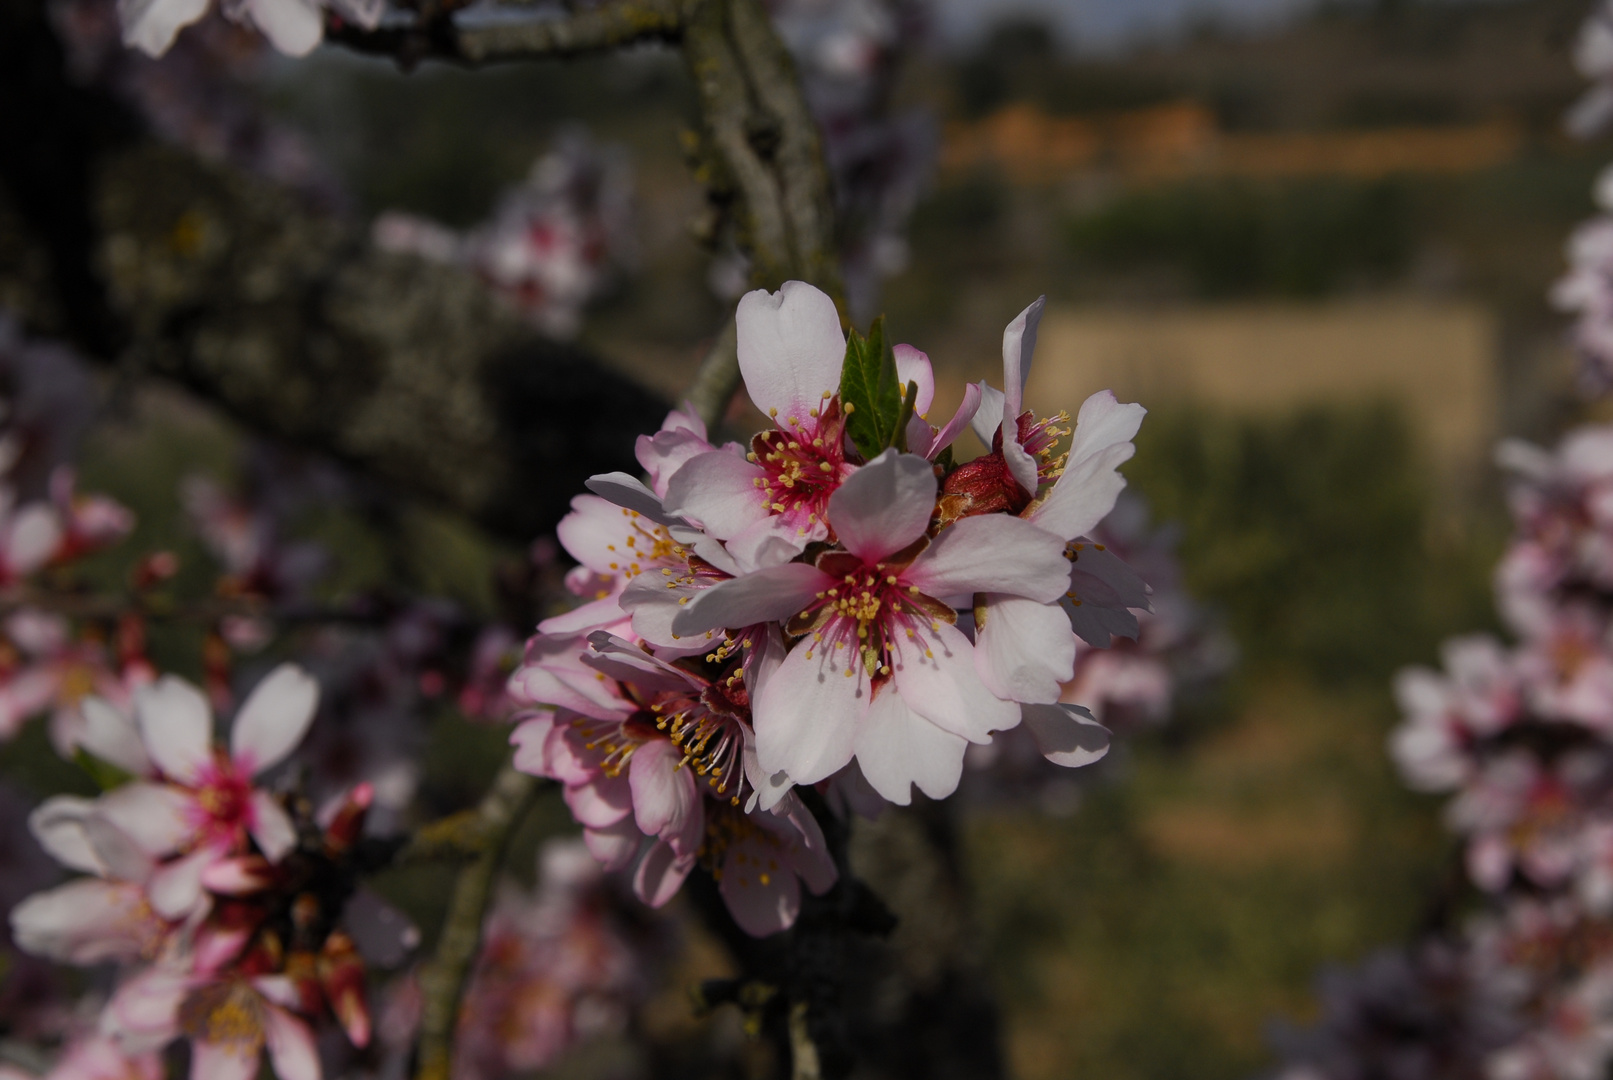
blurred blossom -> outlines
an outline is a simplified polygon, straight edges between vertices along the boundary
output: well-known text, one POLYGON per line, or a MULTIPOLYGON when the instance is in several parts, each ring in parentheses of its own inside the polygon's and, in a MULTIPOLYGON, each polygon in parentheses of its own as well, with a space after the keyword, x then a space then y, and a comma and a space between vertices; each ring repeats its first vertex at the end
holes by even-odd
MULTIPOLYGON (((48 568, 59 569, 122 539, 134 528, 133 514, 110 498, 76 491, 71 459, 95 406, 95 386, 82 362, 63 345, 26 339, 9 318, 0 312, 0 585, 20 592, 32 576, 48 568)), ((66 618, 26 604, 14 607, 0 628, 0 740, 11 738, 33 716, 49 713, 52 744, 64 755, 72 752, 84 723, 78 705, 87 694, 97 693, 127 706, 130 692, 149 678, 139 639, 118 633, 117 648, 108 648, 106 626, 76 626, 66 618)))
MULTIPOLYGON (((50 15, 67 52, 70 73, 79 81, 106 87, 135 112, 155 136, 214 162, 228 164, 277 183, 326 208, 342 208, 346 199, 335 177, 300 133, 270 117, 261 104, 259 85, 274 55, 263 37, 228 17, 251 6, 229 1, 223 15, 206 14, 206 4, 194 6, 195 18, 158 59, 124 45, 117 0, 50 0, 50 15)), ((155 3, 129 6, 161 12, 173 8, 173 0, 159 0, 155 3)), ((315 7, 304 0, 277 0, 285 5, 315 7)), ((211 241, 204 233, 191 238, 200 245, 211 241)))
POLYGON ((553 148, 535 162, 526 180, 504 193, 489 220, 463 234, 413 215, 392 211, 380 215, 373 224, 372 239, 383 250, 416 255, 430 260, 464 265, 479 275, 545 334, 569 339, 579 331, 584 310, 607 293, 637 263, 633 226, 631 166, 623 148, 594 142, 582 128, 562 129, 553 148))
MULTIPOLYGON (((836 200, 838 240, 848 303, 854 320, 866 323, 876 312, 883 280, 905 269, 909 258, 905 229, 930 176, 939 147, 938 122, 927 109, 894 110, 890 100, 904 56, 926 39, 925 6, 912 0, 767 0, 766 6, 783 41, 793 54, 822 137, 836 200)), ((739 276, 727 269, 713 280, 719 294, 737 296, 742 287, 727 284, 739 276)))
POLYGON ((549 1068, 572 1046, 587 1039, 624 1035, 634 1009, 645 1000, 652 981, 654 954, 646 951, 644 936, 621 917, 618 901, 588 849, 574 841, 549 841, 541 852, 537 890, 528 892, 506 882, 499 891, 485 926, 481 951, 462 1005, 454 1075, 469 1080, 492 1080, 549 1068))
POLYGON ((1317 980, 1322 1014, 1317 1022, 1303 1029, 1287 1023, 1274 1025, 1267 1037, 1283 1064, 1276 1074, 1278 1080, 1479 1080, 1486 1075, 1485 1056, 1505 1045, 1517 1026, 1501 998, 1474 968, 1460 946, 1431 938, 1406 951, 1382 950, 1353 968, 1329 967, 1317 980))

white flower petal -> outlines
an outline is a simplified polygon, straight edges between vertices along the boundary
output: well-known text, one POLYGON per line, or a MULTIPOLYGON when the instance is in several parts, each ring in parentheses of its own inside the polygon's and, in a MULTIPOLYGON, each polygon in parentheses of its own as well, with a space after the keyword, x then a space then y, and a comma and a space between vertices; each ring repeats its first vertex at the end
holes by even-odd
POLYGON ((1110 744, 1110 732, 1093 718, 1089 711, 1079 706, 1067 705, 1025 705, 1022 711, 1025 725, 1044 757, 1056 764, 1067 767, 1078 767, 1093 763, 1106 755, 1110 744))
POLYGON ((1053 704, 1059 700, 1062 684, 1073 679, 1076 644, 1067 616, 1059 605, 990 593, 986 598, 986 619, 975 635, 975 661, 985 687, 1000 698, 1027 703, 1053 704))
POLYGON ((1068 591, 1069 564, 1064 555, 1065 544, 1057 537, 1022 520, 1003 514, 985 514, 965 518, 944 529, 901 577, 903 581, 918 586, 921 591, 933 597, 965 596, 978 592, 1002 592, 1049 603, 1068 591))
POLYGON ((201 692, 189 683, 172 675, 166 675, 155 682, 137 689, 135 695, 137 723, 147 752, 152 761, 167 777, 186 784, 195 784, 202 769, 212 764, 212 717, 210 707, 201 692))
POLYGON ((912 640, 901 634, 894 635, 890 644, 894 686, 908 707, 941 728, 974 742, 987 742, 992 731, 1010 728, 1019 722, 1018 706, 995 697, 983 684, 975 668, 972 645, 958 628, 943 622, 918 632, 912 640))
POLYGON ((906 705, 894 686, 886 686, 873 702, 856 744, 856 760, 866 780, 886 801, 905 806, 911 802, 911 786, 916 783, 927 796, 939 799, 950 795, 958 785, 968 741, 922 718, 906 705))
POLYGON ((937 486, 933 465, 923 457, 889 449, 848 477, 829 498, 826 515, 842 545, 870 565, 910 545, 923 536, 934 511, 937 486))
POLYGON ((319 698, 319 684, 305 671, 294 664, 282 664, 258 683, 235 717, 231 737, 231 754, 238 768, 248 776, 260 773, 282 762, 302 740, 315 715, 319 698))
POLYGON ((136 777, 146 776, 151 770, 152 766, 134 721, 99 696, 88 696, 81 701, 80 708, 84 718, 84 725, 78 743, 87 753, 136 777))
POLYGON ((279 1006, 270 1006, 265 1009, 265 1033, 267 1050, 276 1075, 281 1080, 321 1080, 322 1072, 314 1037, 308 1025, 279 1006))
POLYGON ((276 864, 295 848, 297 840, 295 828, 290 818, 277 800, 266 791, 254 790, 251 796, 252 821, 250 831, 252 836, 267 859, 276 864))
POLYGON ((296 57, 307 55, 320 44, 323 34, 323 16, 319 7, 308 0, 247 0, 246 6, 253 23, 281 53, 296 57))
POLYGON ((759 766, 767 773, 785 771, 797 784, 812 784, 833 774, 851 760, 868 705, 869 681, 857 655, 822 647, 808 639, 798 643, 774 672, 761 682, 753 702, 753 720, 759 766))
POLYGON ((816 288, 801 281, 788 281, 774 294, 761 289, 743 295, 736 310, 737 356, 746 387, 754 404, 765 415, 796 416, 805 422, 811 409, 819 407, 825 395, 837 391, 847 344, 833 300, 816 288))
POLYGON ((1042 295, 1030 304, 1005 327, 1003 339, 1005 418, 1014 420, 1023 410, 1023 389, 1029 377, 1039 324, 1046 304, 1046 296, 1042 295))
POLYGON ((192 798, 183 791, 166 785, 143 782, 125 784, 102 796, 97 804, 98 814, 128 835, 149 855, 160 858, 178 851, 190 841, 196 832, 195 819, 197 809, 192 798))
POLYGON ((72 869, 99 875, 105 873, 106 867, 95 851, 84 828, 84 821, 97 808, 94 800, 62 795, 51 797, 32 811, 28 818, 28 826, 35 839, 44 850, 60 863, 72 869))
POLYGON ((618 507, 628 509, 662 525, 684 524, 679 518, 666 512, 660 498, 640 480, 624 472, 614 472, 591 476, 585 483, 588 490, 618 507))
POLYGON ((830 586, 833 581, 815 567, 802 563, 791 563, 766 569, 721 583, 696 594, 682 613, 673 619, 672 630, 680 637, 692 637, 708 630, 741 628, 760 623, 786 620, 815 598, 816 593, 830 586))

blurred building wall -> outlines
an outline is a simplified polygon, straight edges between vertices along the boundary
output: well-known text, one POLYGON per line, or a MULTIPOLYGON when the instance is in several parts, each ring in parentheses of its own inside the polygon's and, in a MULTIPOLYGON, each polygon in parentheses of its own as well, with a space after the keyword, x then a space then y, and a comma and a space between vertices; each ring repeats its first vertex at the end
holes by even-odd
POLYGON ((1121 399, 1153 405, 1194 404, 1242 414, 1281 415, 1309 405, 1388 401, 1402 407, 1424 452, 1444 476, 1470 474, 1486 463, 1497 431, 1499 339, 1495 317, 1475 304, 1388 299, 1299 306, 1261 304, 1154 310, 1050 308, 1043 319, 1027 398, 1039 413, 1071 408, 1096 390, 1111 387, 1121 399))

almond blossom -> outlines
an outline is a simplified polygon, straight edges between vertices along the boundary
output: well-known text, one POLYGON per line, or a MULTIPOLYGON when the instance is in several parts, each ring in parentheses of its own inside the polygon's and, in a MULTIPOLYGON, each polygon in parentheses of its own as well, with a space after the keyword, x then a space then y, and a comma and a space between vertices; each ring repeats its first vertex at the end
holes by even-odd
POLYGON ((144 852, 154 858, 179 857, 163 868, 151 894, 158 912, 178 914, 190 909, 200 899, 203 875, 213 863, 244 852, 249 837, 272 863, 281 860, 296 844, 296 830, 277 798, 254 784, 255 777, 281 763, 301 741, 317 706, 318 687, 303 671, 284 664, 260 682, 235 716, 228 752, 214 746, 212 712, 200 690, 171 675, 137 691, 134 707, 141 748, 157 777, 136 779, 97 799, 96 814, 132 837, 144 852))
POLYGON ((526 662, 511 679, 512 694, 521 702, 550 707, 528 713, 512 734, 516 768, 560 781, 567 805, 584 829, 584 843, 608 870, 632 868, 634 891, 655 907, 670 901, 697 863, 721 873, 732 866, 732 879, 722 895, 745 930, 760 935, 788 928, 800 907, 798 876, 816 893, 832 885, 836 876, 815 821, 757 768, 749 719, 749 682, 736 659, 725 676, 712 681, 685 667, 661 660, 620 638, 596 631, 583 652, 574 640, 534 638, 526 662), (772 793, 767 807, 749 812, 763 790, 772 793))
POLYGON ((1085 404, 1067 454, 1063 414, 1041 422, 1021 403, 1042 302, 1031 305, 1004 332, 1006 393, 970 386, 956 415, 937 429, 927 416, 937 394, 929 357, 912 346, 885 347, 883 331, 847 342, 833 301, 809 284, 788 281, 779 291, 746 294, 736 314, 740 368, 752 400, 772 425, 752 440, 750 453, 710 444, 705 428, 679 412, 637 446, 649 483, 623 473, 593 476, 561 529, 561 540, 581 564, 567 582, 587 603, 541 623, 508 687, 527 709, 514 733, 517 768, 559 781, 589 849, 608 868, 632 871, 635 892, 650 904, 664 904, 698 866, 711 875, 739 927, 758 936, 789 927, 809 891, 827 890, 839 874, 808 801, 821 796, 835 812, 876 813, 883 803, 909 804, 914 788, 941 799, 957 788, 967 748, 1019 727, 1038 755, 1067 768, 1093 763, 1107 752, 1110 734, 1084 706, 1059 701, 1060 681, 1069 682, 1078 633, 1107 645, 1113 631, 1136 635, 1149 590, 1121 560, 1084 538, 1113 507, 1143 410, 1101 392, 1085 404), (956 436, 986 413, 988 454, 958 466, 950 451, 956 436))
POLYGON ((775 425, 753 438, 751 452, 743 458, 720 450, 698 455, 681 466, 668 484, 666 506, 670 513, 696 521, 711 535, 739 551, 753 551, 768 537, 776 537, 797 549, 828 536, 827 499, 854 468, 845 456, 844 413, 837 392, 847 343, 834 304, 827 295, 803 282, 787 282, 777 293, 755 290, 741 298, 736 315, 738 362, 752 402, 775 425))
MULTIPOLYGON (((369 29, 378 26, 384 5, 380 0, 223 0, 221 10, 229 20, 258 30, 279 52, 292 56, 303 56, 313 51, 323 39, 326 12, 369 29)), ((203 18, 209 10, 208 0, 119 0, 118 9, 125 44, 157 58, 170 49, 179 31, 203 18)))
POLYGON ((938 489, 933 468, 922 458, 889 450, 848 479, 828 500, 825 517, 843 547, 820 554, 814 564, 790 563, 725 582, 701 593, 673 626, 682 633, 784 620, 789 634, 806 636, 774 669, 761 673, 754 709, 758 759, 765 772, 785 771, 796 783, 814 783, 835 773, 855 757, 868 781, 886 798, 905 804, 913 782, 935 798, 949 794, 956 786, 967 741, 984 742, 992 732, 1018 723, 1017 708, 992 694, 975 671, 973 643, 955 626, 958 611, 947 602, 985 591, 1050 603, 1064 592, 1066 570, 1058 538, 1010 516, 968 517, 942 531, 933 541, 926 535, 938 489))

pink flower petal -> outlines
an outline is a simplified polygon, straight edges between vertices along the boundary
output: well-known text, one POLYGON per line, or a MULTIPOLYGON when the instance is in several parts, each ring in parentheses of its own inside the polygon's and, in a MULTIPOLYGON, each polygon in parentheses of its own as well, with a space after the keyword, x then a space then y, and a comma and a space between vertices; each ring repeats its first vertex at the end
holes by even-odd
POLYGON ((168 675, 135 691, 137 723, 148 754, 153 762, 167 777, 192 786, 198 781, 202 769, 212 764, 212 715, 206 699, 198 689, 181 679, 168 675))
POLYGON ((988 742, 991 731, 1009 729, 1019 722, 1018 706, 995 697, 980 680, 973 659, 973 646, 958 628, 942 622, 933 628, 919 631, 913 640, 901 635, 894 636, 891 649, 894 687, 909 708, 939 727, 976 743, 988 742))
POLYGON ((700 815, 700 794, 691 769, 679 766, 684 754, 668 740, 654 739, 639 746, 634 752, 629 764, 628 774, 636 821, 640 830, 647 835, 671 839, 673 835, 683 832, 690 817, 700 815))
POLYGON ((911 802, 911 786, 916 783, 930 798, 945 798, 957 788, 968 743, 964 738, 941 729, 911 710, 891 685, 876 696, 856 744, 857 762, 865 778, 883 798, 900 806, 911 802))
POLYGON ((626 817, 633 810, 633 801, 629 778, 621 775, 612 777, 601 774, 589 783, 565 787, 563 797, 574 818, 581 824, 590 828, 600 828, 612 825, 626 817))
POLYGON ((1051 704, 1059 700, 1062 684, 1072 680, 1077 646, 1068 619, 1061 606, 998 594, 986 595, 985 621, 977 627, 975 638, 975 662, 984 685, 997 697, 1020 702, 1051 704))
POLYGON ((967 517, 944 529, 901 577, 933 597, 970 596, 977 592, 1001 592, 1045 602, 1055 601, 1068 590, 1069 564, 1064 555, 1065 545, 1061 539, 1017 518, 999 513, 967 517))
POLYGON ((259 1071, 260 1053, 257 1043, 248 1040, 211 1042, 198 1039, 192 1042, 190 1080, 255 1080, 259 1071))
POLYGON ((767 475, 762 468, 737 455, 719 450, 698 455, 690 459, 669 481, 665 502, 666 512, 697 521, 712 536, 720 540, 730 539, 772 516, 756 482, 767 475))
POLYGON ((931 460, 944 449, 952 444, 961 433, 973 420, 981 404, 982 397, 980 385, 975 384, 966 384, 964 392, 964 397, 958 409, 953 416, 934 436, 924 455, 931 460))
POLYGON ((826 513, 842 545, 870 565, 914 543, 924 534, 934 510, 937 482, 932 464, 916 454, 901 454, 890 448, 847 478, 830 497, 826 513))
POLYGON ((537 776, 548 776, 547 741, 555 729, 555 715, 550 709, 526 714, 513 729, 510 736, 510 742, 515 748, 512 763, 518 770, 537 776))
POLYGON ((696 853, 679 856, 666 841, 658 841, 649 847, 640 861, 634 875, 634 889, 637 896, 652 907, 661 907, 674 896, 696 863, 696 853))
POLYGON ((729 580, 698 593, 680 616, 674 617, 672 629, 680 637, 692 637, 705 631, 726 628, 737 629, 760 623, 782 621, 797 613, 821 591, 832 585, 832 579, 814 567, 803 563, 788 563, 729 580))
POLYGON ((915 416, 927 417, 933 402, 935 385, 932 365, 927 354, 908 344, 898 344, 892 347, 900 385, 905 389, 909 383, 917 383, 917 393, 915 403, 915 416))
POLYGON ((292 664, 282 664, 258 683, 235 717, 231 737, 231 754, 239 769, 247 775, 255 775, 282 762, 302 740, 318 708, 319 684, 302 669, 292 664))
POLYGON ((788 929, 794 922, 800 911, 800 890, 798 878, 791 867, 781 864, 776 853, 754 838, 748 837, 730 847, 724 860, 719 890, 731 915, 740 928, 753 937, 763 937, 788 929))
POLYGON ((760 289, 744 295, 738 305, 736 315, 738 361, 748 393, 763 414, 807 419, 809 410, 820 406, 824 396, 838 390, 846 346, 838 313, 832 300, 819 289, 800 281, 788 281, 775 294, 760 289))
POLYGON ((868 709, 869 682, 858 657, 815 645, 809 638, 798 643, 773 673, 760 682, 752 707, 758 762, 766 773, 785 771, 796 784, 811 784, 830 776, 852 759, 856 739, 868 709), (849 663, 853 674, 845 674, 849 663))
POLYGON ((590 853, 606 871, 614 871, 626 868, 639 853, 646 839, 632 819, 626 816, 613 826, 583 829, 583 841, 590 853))
POLYGON ((249 831, 266 858, 276 864, 296 847, 297 839, 295 827, 287 813, 276 798, 268 792, 255 789, 251 795, 251 820, 249 831))

